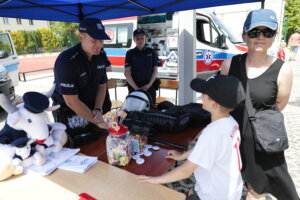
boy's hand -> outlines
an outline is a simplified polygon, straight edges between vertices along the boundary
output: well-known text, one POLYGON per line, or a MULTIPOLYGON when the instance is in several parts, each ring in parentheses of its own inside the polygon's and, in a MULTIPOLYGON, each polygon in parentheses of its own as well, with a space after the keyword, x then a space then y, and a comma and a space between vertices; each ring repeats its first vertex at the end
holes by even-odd
POLYGON ((171 150, 169 151, 168 152, 165 158, 167 158, 175 160, 182 160, 181 155, 183 154, 175 150, 171 150))
POLYGON ((138 181, 142 183, 148 183, 159 184, 158 179, 158 177, 153 177, 141 175, 139 176, 137 176, 138 181))

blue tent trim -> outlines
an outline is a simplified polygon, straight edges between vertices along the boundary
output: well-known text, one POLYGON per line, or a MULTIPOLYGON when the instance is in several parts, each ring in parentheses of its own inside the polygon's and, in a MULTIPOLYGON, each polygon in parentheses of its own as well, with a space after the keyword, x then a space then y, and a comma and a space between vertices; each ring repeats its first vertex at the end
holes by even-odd
POLYGON ((263 2, 263 0, 159 0, 85 0, 49 0, 45 1, 37 0, 0 0, 0 17, 7 17, 42 20, 74 22, 80 22, 81 19, 89 17, 95 17, 102 20, 133 16, 145 15, 150 14, 194 9, 226 5, 256 2, 263 2))

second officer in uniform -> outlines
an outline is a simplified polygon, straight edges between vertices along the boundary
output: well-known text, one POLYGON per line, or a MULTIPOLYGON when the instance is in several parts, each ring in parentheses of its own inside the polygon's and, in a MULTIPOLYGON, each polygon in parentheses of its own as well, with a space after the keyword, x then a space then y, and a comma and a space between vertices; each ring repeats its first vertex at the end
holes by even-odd
POLYGON ((128 89, 130 93, 136 90, 143 90, 149 93, 152 99, 152 103, 155 104, 156 94, 156 90, 158 86, 155 81, 157 76, 157 68, 159 65, 159 59, 157 53, 151 48, 145 46, 146 42, 146 32, 142 29, 136 29, 133 33, 133 39, 136 44, 136 47, 127 51, 126 55, 125 66, 125 73, 124 73, 128 83, 128 89))

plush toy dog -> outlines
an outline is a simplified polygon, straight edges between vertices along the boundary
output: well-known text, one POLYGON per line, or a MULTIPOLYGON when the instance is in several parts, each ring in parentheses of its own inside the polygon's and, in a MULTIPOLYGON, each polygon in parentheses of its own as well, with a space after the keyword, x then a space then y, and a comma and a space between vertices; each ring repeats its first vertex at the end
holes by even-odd
MULTIPOLYGON (((60 108, 57 106, 49 107, 49 98, 52 94, 55 87, 52 87, 50 91, 45 94, 46 95, 36 92, 28 92, 23 95, 23 99, 24 103, 15 106, 7 99, 5 95, 0 93, 0 105, 8 114, 7 120, 5 126, 0 132, 0 177, 3 177, 2 180, 10 174, 4 169, 9 169, 14 168, 13 164, 13 158, 16 153, 16 148, 11 144, 15 141, 21 138, 27 138, 44 147, 37 147, 38 151, 44 152, 44 156, 48 152, 59 152, 67 141, 67 136, 65 131, 66 127, 64 124, 58 123, 49 123, 49 120, 46 111, 50 111, 60 108)), ((12 175, 14 174, 14 170, 10 170, 12 175)))
POLYGON ((17 139, 10 144, 13 146, 15 146, 15 154, 13 158, 13 165, 17 167, 18 166, 20 166, 24 168, 31 166, 32 164, 41 165, 45 163, 45 161, 41 154, 35 150, 36 143, 26 137, 21 138, 17 139))
POLYGON ((23 172, 23 168, 21 166, 17 166, 17 167, 11 164, 1 164, 0 173, 0 181, 4 180, 14 175, 18 175, 22 173, 23 172))

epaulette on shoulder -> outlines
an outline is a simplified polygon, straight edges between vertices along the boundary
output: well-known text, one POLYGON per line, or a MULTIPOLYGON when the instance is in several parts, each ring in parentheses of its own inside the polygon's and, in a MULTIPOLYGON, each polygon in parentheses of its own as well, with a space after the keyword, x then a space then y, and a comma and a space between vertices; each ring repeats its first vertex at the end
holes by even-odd
POLYGON ((151 47, 147 47, 149 46, 145 47, 145 50, 149 51, 153 51, 155 50, 151 47))
POLYGON ((129 49, 128 52, 129 53, 133 52, 135 49, 134 47, 133 49, 129 49))
POLYGON ((72 60, 76 58, 79 54, 79 52, 75 52, 70 58, 70 60, 72 60))

